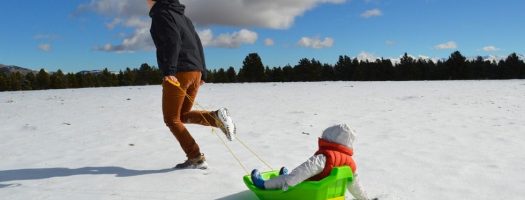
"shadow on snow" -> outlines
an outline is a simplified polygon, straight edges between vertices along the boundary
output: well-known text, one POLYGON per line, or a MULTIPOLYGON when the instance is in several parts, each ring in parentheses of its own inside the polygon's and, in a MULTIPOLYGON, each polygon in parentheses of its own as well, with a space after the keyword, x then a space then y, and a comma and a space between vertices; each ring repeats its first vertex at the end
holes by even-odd
POLYGON ((6 185, 1 183, 13 181, 33 180, 48 179, 48 178, 63 177, 79 175, 114 175, 117 177, 127 177, 144 175, 153 174, 165 173, 169 172, 174 171, 174 169, 148 170, 136 170, 128 169, 120 167, 85 167, 81 168, 74 169, 66 168, 51 168, 29 169, 20 169, 0 171, 0 188, 8 187, 14 184, 8 184, 6 185))
POLYGON ((258 200, 258 199, 251 191, 247 190, 242 192, 241 192, 224 197, 216 199, 219 200, 258 200))

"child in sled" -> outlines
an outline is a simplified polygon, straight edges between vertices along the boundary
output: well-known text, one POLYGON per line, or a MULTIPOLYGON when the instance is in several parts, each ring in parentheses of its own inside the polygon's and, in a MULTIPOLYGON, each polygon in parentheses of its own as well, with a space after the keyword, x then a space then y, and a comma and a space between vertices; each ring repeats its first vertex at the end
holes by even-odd
POLYGON ((262 189, 278 189, 287 190, 289 186, 294 186, 306 180, 314 181, 318 181, 328 176, 334 167, 345 166, 349 166, 352 170, 354 174, 354 178, 351 184, 348 184, 348 189, 353 196, 359 200, 367 200, 369 199, 367 195, 360 185, 358 176, 356 172, 356 165, 352 158, 353 152, 353 144, 355 140, 355 132, 349 128, 346 124, 340 124, 328 128, 324 130, 321 138, 319 138, 319 150, 305 162, 288 173, 288 170, 284 167, 279 171, 280 176, 267 180, 263 180, 261 174, 257 169, 254 169, 251 174, 251 178, 255 186, 262 189))

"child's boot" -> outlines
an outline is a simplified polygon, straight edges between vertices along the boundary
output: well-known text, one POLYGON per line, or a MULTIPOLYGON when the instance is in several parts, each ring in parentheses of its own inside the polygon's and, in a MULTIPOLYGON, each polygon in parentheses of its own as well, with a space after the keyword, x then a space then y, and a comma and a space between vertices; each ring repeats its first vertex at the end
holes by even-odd
POLYGON ((257 187, 261 189, 265 189, 264 182, 265 184, 265 182, 262 177, 260 173, 257 169, 254 169, 251 173, 251 177, 252 181, 256 187, 257 187))
POLYGON ((286 167, 282 167, 279 172, 279 175, 288 175, 289 173, 287 168, 286 167))

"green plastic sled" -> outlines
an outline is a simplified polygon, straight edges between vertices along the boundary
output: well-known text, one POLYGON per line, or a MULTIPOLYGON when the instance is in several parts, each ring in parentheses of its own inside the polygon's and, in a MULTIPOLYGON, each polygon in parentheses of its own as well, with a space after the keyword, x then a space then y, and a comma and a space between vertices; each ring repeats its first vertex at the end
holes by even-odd
MULTIPOLYGON (((256 194, 257 197, 261 200, 345 200, 345 193, 347 189, 347 184, 353 180, 353 174, 351 170, 347 165, 342 167, 334 168, 329 176, 319 181, 305 181, 293 187, 290 187, 287 191, 279 190, 263 190, 256 187, 252 181, 250 175, 247 175, 243 177, 244 182, 249 189, 256 194)), ((261 175, 265 180, 278 176, 278 171, 262 172, 261 175)))

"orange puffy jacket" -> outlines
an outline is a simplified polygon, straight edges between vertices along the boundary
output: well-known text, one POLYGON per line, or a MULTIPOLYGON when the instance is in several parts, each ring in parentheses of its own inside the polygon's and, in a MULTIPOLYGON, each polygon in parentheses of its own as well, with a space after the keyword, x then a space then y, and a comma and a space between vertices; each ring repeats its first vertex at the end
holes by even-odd
POLYGON ((314 181, 318 181, 330 175, 331 172, 334 167, 349 166, 355 174, 357 168, 355 163, 353 159, 352 160, 353 151, 352 149, 343 145, 335 143, 319 138, 319 150, 314 155, 323 154, 326 158, 326 163, 324 168, 322 172, 312 177, 307 180, 314 181))

